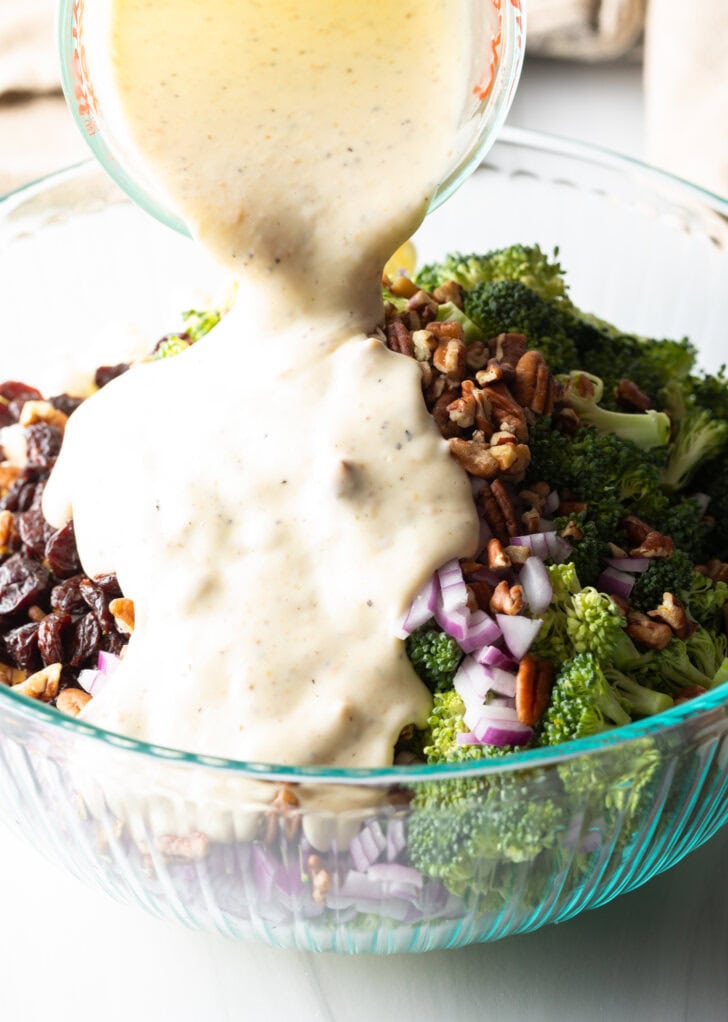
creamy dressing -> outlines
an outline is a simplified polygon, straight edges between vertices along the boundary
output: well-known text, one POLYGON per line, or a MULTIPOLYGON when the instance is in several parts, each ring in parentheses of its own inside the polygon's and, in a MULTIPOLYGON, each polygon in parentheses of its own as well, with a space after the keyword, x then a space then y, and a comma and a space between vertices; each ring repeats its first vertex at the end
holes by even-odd
POLYGON ((95 724, 151 742, 234 759, 347 767, 386 766, 402 727, 425 721, 431 701, 393 632, 417 587, 442 563, 475 550, 477 522, 467 477, 452 460, 423 403, 418 366, 370 336, 382 316, 379 279, 386 257, 418 226, 435 185, 449 169, 467 96, 465 0, 392 3, 331 0, 273 4, 251 0, 114 0, 112 7, 113 71, 123 116, 146 164, 203 245, 241 280, 237 305, 210 336, 174 359, 139 365, 87 401, 70 419, 60 458, 45 492, 44 510, 55 526, 73 516, 84 570, 91 575, 114 570, 136 609, 136 628, 121 666, 82 716, 95 724))

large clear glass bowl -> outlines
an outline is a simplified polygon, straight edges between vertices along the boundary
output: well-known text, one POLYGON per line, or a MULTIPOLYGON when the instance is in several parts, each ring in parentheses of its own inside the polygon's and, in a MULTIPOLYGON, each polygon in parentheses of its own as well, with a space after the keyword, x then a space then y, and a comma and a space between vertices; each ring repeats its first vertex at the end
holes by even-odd
MULTIPOLYGON (((404 767, 379 770, 300 769, 230 762, 154 747, 104 732, 0 688, 0 812, 34 844, 77 876, 117 897, 189 926, 285 947, 346 952, 418 951, 496 939, 569 918, 639 886, 709 839, 728 820, 728 684, 652 719, 561 748, 523 752, 500 764, 404 767), (337 787, 343 808, 337 813, 290 808, 279 791, 300 784, 337 787), (428 841, 448 884, 409 869, 409 850, 428 841), (470 784, 469 798, 435 809, 422 808, 423 793, 436 780, 443 795, 470 784)), ((728 303, 728 204, 666 175, 587 147, 511 129, 460 192, 424 224, 416 243, 423 259, 453 247, 480 250, 513 241, 559 244, 577 303, 632 328, 667 335, 691 334, 709 365, 724 353, 728 303)), ((131 306, 145 287, 157 294, 179 281, 164 278, 169 232, 143 217, 96 166, 87 163, 8 196, 0 208, 0 272, 14 329, 4 337, 5 358, 18 346, 32 346, 47 313, 80 338, 91 322, 93 302, 131 306), (37 302, 27 300, 30 266, 37 302)))

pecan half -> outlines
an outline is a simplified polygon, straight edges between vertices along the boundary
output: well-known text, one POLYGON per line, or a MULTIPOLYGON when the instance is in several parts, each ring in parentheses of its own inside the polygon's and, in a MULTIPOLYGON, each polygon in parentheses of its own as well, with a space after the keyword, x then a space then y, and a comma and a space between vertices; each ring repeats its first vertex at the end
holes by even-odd
POLYGON ((527 655, 522 658, 517 675, 516 688, 516 710, 519 721, 527 726, 533 726, 538 722, 548 706, 554 678, 554 668, 551 662, 537 659, 531 655, 527 655))
POLYGON ((632 515, 626 517, 621 521, 621 525, 626 533, 631 544, 641 544, 650 532, 653 532, 652 527, 647 524, 636 516, 632 515))
POLYGON ((524 603, 524 595, 522 587, 517 584, 510 587, 506 580, 502 580, 496 587, 491 598, 490 605, 490 609, 492 613, 501 613, 509 615, 516 615, 523 609, 524 603))
POLYGON ((515 367, 515 379, 513 387, 513 392, 518 402, 525 407, 530 407, 536 394, 539 369, 545 368, 545 362, 539 350, 529 350, 522 355, 515 367))
POLYGON ((678 638, 686 640, 697 628, 697 623, 689 621, 685 607, 681 601, 669 592, 664 592, 662 599, 662 604, 654 610, 648 612, 649 617, 666 623, 678 638))
POLYGON ((480 370, 488 363, 489 353, 487 346, 482 341, 471 341, 466 348, 466 363, 471 370, 480 370))
POLYGON ((660 650, 665 648, 673 639, 673 634, 669 625, 652 620, 646 615, 634 610, 629 610, 627 614, 627 623, 626 632, 633 639, 651 648, 660 650))
POLYGON ((496 359, 499 362, 509 366, 515 371, 519 361, 527 351, 527 339, 525 335, 517 333, 501 333, 491 341, 496 359))
POLYGON ((412 357, 414 353, 412 338, 410 331, 399 318, 393 318, 386 325, 387 346, 393 351, 412 357))
POLYGON ((490 485, 485 485, 481 491, 478 498, 482 507, 484 516, 486 521, 494 535, 504 544, 508 544, 509 536, 507 524, 500 506, 493 493, 490 485))

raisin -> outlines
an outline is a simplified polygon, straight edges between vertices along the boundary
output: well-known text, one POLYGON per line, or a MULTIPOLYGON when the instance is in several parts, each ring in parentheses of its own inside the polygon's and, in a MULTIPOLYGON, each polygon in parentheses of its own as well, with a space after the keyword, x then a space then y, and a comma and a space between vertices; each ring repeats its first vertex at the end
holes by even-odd
POLYGON ((119 598, 123 595, 116 574, 112 573, 94 576, 93 582, 97 586, 104 592, 109 599, 119 598))
POLYGON ((20 669, 29 672, 33 672, 40 668, 40 660, 38 648, 38 641, 39 623, 32 622, 11 630, 4 637, 5 650, 10 660, 20 669))
POLYGON ((60 452, 63 436, 62 432, 57 426, 43 422, 39 422, 27 427, 24 432, 27 444, 27 458, 30 465, 37 466, 41 468, 51 468, 60 452))
POLYGON ((86 604, 81 593, 80 582, 84 579, 84 575, 76 575, 56 585, 51 591, 50 602, 52 609, 67 613, 75 613, 86 609, 86 604))
POLYGON ((49 614, 39 623, 37 640, 38 650, 45 666, 61 662, 65 659, 63 642, 64 634, 70 624, 71 618, 67 615, 49 614))
POLYGON ((11 614, 23 609, 34 603, 39 603, 49 588, 51 576, 44 566, 31 560, 22 553, 16 553, 0 566, 0 614, 11 614))
POLYGON ((117 630, 113 630, 102 637, 101 649, 114 655, 119 656, 128 643, 129 637, 121 634, 117 630))
POLYGON ((100 626, 94 614, 88 613, 75 623, 69 649, 69 661, 71 666, 78 667, 95 664, 102 637, 100 626))
POLYGON ((37 485, 42 473, 40 469, 36 467, 26 466, 12 483, 7 492, 0 502, 0 508, 15 511, 26 511, 32 506, 37 485))
POLYGON ((128 363, 121 363, 113 366, 101 366, 96 371, 94 380, 95 384, 98 388, 102 388, 107 384, 127 371, 130 367, 128 363))
POLYGON ((108 608, 108 598, 104 592, 93 582, 85 577, 80 584, 80 591, 86 603, 95 615, 101 628, 102 634, 107 634, 114 626, 114 620, 108 608))
POLYGON ((59 693, 67 688, 78 687, 78 669, 72 667, 64 663, 59 680, 59 693))
POLYGON ((44 518, 42 511, 37 507, 15 515, 15 520, 20 540, 27 548, 28 553, 40 560, 45 556, 46 545, 54 531, 44 518))
POLYGON ((56 410, 60 411, 68 417, 82 404, 84 399, 79 397, 75 397, 65 393, 49 398, 49 402, 56 410))
POLYGON ((47 540, 44 553, 47 561, 54 574, 60 578, 68 578, 77 574, 82 569, 76 545, 73 521, 69 521, 62 529, 53 532, 47 540))
MULTIPOLYGON (((14 403, 19 405, 21 409, 23 404, 29 400, 42 400, 42 394, 35 388, 21 382, 15 381, 5 381, 0 384, 0 395, 10 406, 12 412, 14 403)), ((19 410, 14 416, 14 421, 17 421, 19 410)))

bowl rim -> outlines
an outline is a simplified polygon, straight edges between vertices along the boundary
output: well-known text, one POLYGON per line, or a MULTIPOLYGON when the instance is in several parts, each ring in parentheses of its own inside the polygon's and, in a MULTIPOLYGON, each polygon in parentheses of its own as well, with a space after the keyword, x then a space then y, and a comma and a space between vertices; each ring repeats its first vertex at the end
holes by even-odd
MULTIPOLYGON (((525 750, 498 760, 369 768, 346 768, 327 766, 296 766, 227 759, 149 743, 101 728, 73 717, 68 717, 51 707, 13 692, 12 688, 0 684, 0 710, 9 709, 13 715, 30 724, 48 726, 59 734, 69 734, 112 750, 123 750, 155 761, 208 769, 237 776, 284 783, 308 783, 370 786, 399 784, 536 769, 556 765, 583 755, 594 755, 647 738, 671 735, 687 722, 696 723, 718 710, 728 711, 728 682, 700 696, 654 716, 586 738, 555 746, 525 750)), ((505 126, 481 167, 488 167, 493 152, 502 146, 563 156, 632 175, 644 176, 655 183, 669 186, 673 192, 700 202, 728 219, 728 200, 703 188, 635 158, 621 155, 607 148, 544 132, 505 126)), ((64 179, 94 169, 102 174, 102 169, 92 157, 53 172, 0 196, 0 216, 7 202, 11 205, 64 179)), ((121 192, 120 199, 132 202, 121 192)))

